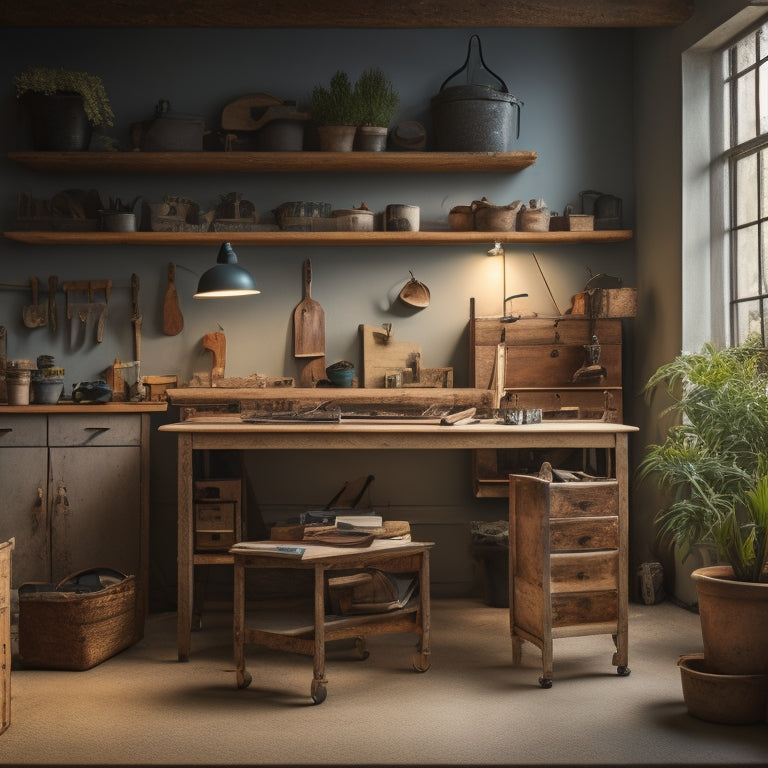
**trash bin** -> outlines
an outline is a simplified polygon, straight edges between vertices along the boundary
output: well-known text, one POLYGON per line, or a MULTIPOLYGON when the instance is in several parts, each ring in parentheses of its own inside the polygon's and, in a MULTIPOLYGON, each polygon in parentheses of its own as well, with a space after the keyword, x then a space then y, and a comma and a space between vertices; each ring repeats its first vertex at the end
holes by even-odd
POLYGON ((507 519, 492 522, 482 521, 471 521, 472 557, 480 565, 484 584, 484 598, 487 605, 494 607, 509 607, 509 525, 507 519))

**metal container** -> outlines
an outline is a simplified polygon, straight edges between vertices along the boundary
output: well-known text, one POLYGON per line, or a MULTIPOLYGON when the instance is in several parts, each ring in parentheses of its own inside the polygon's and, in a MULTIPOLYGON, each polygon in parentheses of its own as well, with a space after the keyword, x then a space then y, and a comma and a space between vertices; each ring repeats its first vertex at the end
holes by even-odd
POLYGON ((444 81, 438 94, 431 101, 435 146, 438 151, 493 152, 507 152, 512 150, 514 141, 519 137, 521 101, 509 93, 505 82, 489 69, 484 63, 479 36, 473 35, 470 40, 466 60, 463 66, 444 81), (463 72, 476 72, 481 68, 487 71, 500 87, 479 83, 445 87, 452 79, 463 72), (477 53, 473 54, 473 45, 476 41, 477 53))

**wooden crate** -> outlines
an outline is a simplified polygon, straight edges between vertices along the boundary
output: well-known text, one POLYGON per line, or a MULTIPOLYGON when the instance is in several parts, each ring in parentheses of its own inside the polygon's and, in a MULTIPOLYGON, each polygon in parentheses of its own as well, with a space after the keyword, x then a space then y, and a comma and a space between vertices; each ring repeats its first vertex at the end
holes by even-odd
POLYGON ((2 647, 2 654, 0 672, 0 733, 6 730, 10 724, 11 718, 11 652, 10 619, 11 552, 14 545, 14 539, 0 543, 0 643, 2 647))
POLYGON ((619 674, 626 674, 627 590, 621 579, 622 562, 626 562, 626 522, 620 512, 618 481, 612 479, 587 482, 549 482, 532 476, 512 475, 510 479, 510 622, 515 664, 520 662, 522 640, 527 640, 540 648, 542 655, 541 687, 550 687, 553 677, 553 638, 607 634, 617 638, 617 651, 612 660, 619 674))

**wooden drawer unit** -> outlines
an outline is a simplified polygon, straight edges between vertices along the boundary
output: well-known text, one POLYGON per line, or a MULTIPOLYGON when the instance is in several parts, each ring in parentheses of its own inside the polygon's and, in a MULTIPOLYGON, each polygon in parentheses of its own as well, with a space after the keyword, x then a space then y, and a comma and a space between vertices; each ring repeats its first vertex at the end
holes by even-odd
POLYGON ((201 552, 226 552, 235 543, 243 539, 242 515, 242 480, 237 479, 220 479, 196 480, 194 484, 195 539, 195 550, 201 552))
POLYGON ((550 687, 553 679, 553 638, 607 634, 614 638, 617 647, 612 662, 621 676, 627 674, 627 527, 619 500, 619 489, 617 480, 559 483, 524 475, 511 475, 509 479, 510 517, 510 617, 514 662, 520 664, 522 640, 527 640, 540 648, 542 655, 542 675, 539 681, 542 687, 550 687))

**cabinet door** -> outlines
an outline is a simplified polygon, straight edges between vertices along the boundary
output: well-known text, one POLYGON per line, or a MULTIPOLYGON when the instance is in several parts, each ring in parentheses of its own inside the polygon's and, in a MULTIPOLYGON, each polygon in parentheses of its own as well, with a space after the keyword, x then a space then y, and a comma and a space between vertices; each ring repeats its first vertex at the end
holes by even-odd
POLYGON ((141 448, 130 444, 92 447, 50 447, 50 473, 52 578, 56 580, 81 569, 102 566, 113 568, 128 574, 138 574, 140 564, 141 448))
POLYGON ((47 488, 47 448, 42 446, 0 447, 0 488, 2 492, 2 503, 0 507, 0 540, 5 541, 14 536, 15 540, 12 574, 12 588, 16 588, 22 583, 29 581, 48 582, 50 565, 49 555, 50 551, 47 488))

